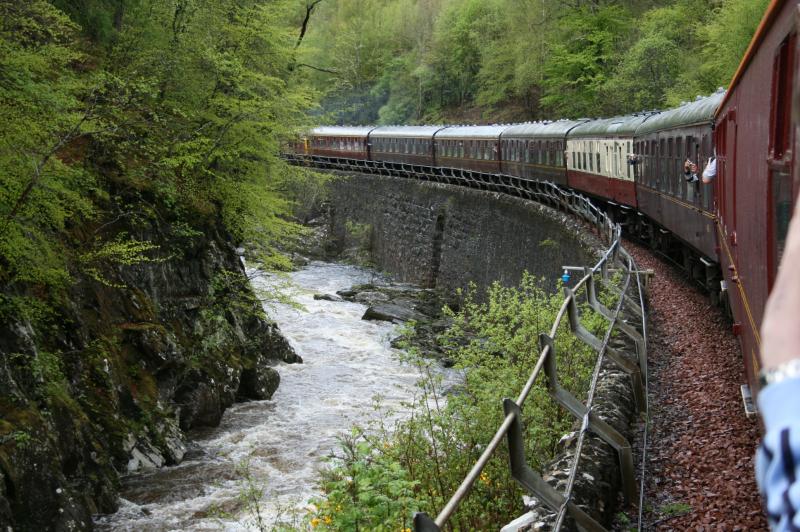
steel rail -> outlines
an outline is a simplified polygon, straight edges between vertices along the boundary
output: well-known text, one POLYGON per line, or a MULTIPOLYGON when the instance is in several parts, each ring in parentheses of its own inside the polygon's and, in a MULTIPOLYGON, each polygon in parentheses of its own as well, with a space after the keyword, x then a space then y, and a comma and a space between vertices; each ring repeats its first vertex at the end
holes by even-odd
MULTIPOLYGON (((605 353, 613 331, 614 326, 624 305, 624 297, 620 296, 612 319, 607 330, 601 347, 599 351, 586 403, 587 410, 582 422, 575 453, 575 459, 571 468, 567 485, 564 495, 564 501, 560 508, 556 519, 555 530, 560 530, 567 512, 568 504, 571 500, 573 490, 586 433, 589 428, 589 417, 592 410, 598 381, 601 368, 605 357, 605 353)), ((632 269, 629 267, 626 277, 625 286, 622 291, 623 295, 628 290, 630 283, 632 269)))

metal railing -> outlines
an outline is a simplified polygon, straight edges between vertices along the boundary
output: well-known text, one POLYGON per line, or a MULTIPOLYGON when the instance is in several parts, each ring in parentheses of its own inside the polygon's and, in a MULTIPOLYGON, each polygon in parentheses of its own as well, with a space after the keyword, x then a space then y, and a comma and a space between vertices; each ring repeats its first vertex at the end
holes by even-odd
POLYGON ((621 227, 583 196, 560 188, 555 184, 499 174, 489 174, 467 170, 431 167, 407 164, 287 154, 288 162, 325 169, 370 173, 468 186, 472 188, 506 193, 547 204, 579 217, 595 228, 607 248, 596 265, 584 268, 584 276, 571 288, 564 287, 565 297, 549 333, 540 335, 540 355, 525 385, 516 400, 503 399, 505 418, 475 464, 434 520, 423 512, 415 514, 414 525, 417 532, 440 531, 466 497, 503 440, 507 439, 511 472, 514 479, 556 514, 555 530, 559 530, 568 514, 581 530, 604 531, 603 527, 571 500, 586 433, 590 430, 615 449, 618 455, 624 498, 630 503, 640 498, 636 484, 631 446, 625 437, 594 412, 594 400, 601 367, 606 357, 630 377, 637 411, 641 414, 647 411, 646 377, 647 373, 646 316, 644 310, 644 287, 634 260, 621 245, 621 227), (565 493, 560 493, 526 463, 522 424, 522 406, 543 371, 550 396, 581 423, 577 443, 565 493), (596 351, 597 358, 585 405, 560 385, 557 370, 556 336, 564 318, 575 337, 596 351), (609 322, 602 340, 581 325, 577 293, 584 289, 587 305, 609 322), (636 361, 632 361, 608 343, 615 329, 627 336, 635 347, 636 361), (597 299, 597 279, 599 274, 606 289, 617 293, 617 303, 613 311, 607 308, 597 299), (624 274, 621 290, 608 281, 611 268, 624 274), (624 310, 639 323, 638 329, 620 317, 624 310), (637 291, 635 299, 627 294, 632 288, 637 291))

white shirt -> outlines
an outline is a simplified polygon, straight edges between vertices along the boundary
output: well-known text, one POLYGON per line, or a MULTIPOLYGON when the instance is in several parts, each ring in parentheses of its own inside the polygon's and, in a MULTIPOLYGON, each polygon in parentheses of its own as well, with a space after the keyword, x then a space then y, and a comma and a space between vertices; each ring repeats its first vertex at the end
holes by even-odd
POLYGON ((704 170, 702 175, 704 183, 710 183, 716 176, 717 172, 717 168, 716 157, 712 157, 707 164, 704 170))

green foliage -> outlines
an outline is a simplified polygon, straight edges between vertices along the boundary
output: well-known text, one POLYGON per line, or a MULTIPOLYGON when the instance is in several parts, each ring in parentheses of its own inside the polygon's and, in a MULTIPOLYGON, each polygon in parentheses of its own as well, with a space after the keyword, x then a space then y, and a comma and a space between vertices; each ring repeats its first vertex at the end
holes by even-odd
POLYGON ((325 473, 322 484, 326 496, 324 500, 320 500, 314 516, 309 518, 313 528, 337 530, 352 530, 365 529, 379 531, 389 531, 404 530, 412 526, 414 508, 416 503, 413 493, 418 483, 408 478, 408 473, 387 444, 384 448, 376 448, 375 443, 358 430, 339 439, 342 455, 333 460, 334 467, 325 473))
POLYGON ((68 393, 67 390, 68 384, 63 371, 63 364, 60 354, 46 351, 39 351, 30 355, 16 354, 11 354, 10 358, 14 363, 27 365, 31 369, 31 374, 36 384, 39 393, 44 400, 50 401, 56 398, 66 398, 68 393))
POLYGON ((549 119, 578 116, 597 116, 667 107, 728 84, 765 8, 768 0, 669 0, 664 2, 621 0, 606 0, 565 2, 557 0, 384 0, 376 3, 363 0, 339 0, 319 4, 301 50, 302 63, 314 67, 311 79, 327 96, 323 102, 331 120, 342 123, 404 123, 549 119))
POLYGON ((79 273, 110 287, 123 286, 113 278, 116 270, 150 260, 153 245, 137 235, 120 234, 118 220, 124 219, 135 227, 137 219, 145 219, 144 230, 166 214, 177 238, 192 239, 221 220, 237 242, 248 242, 253 255, 268 268, 287 269, 291 261, 280 252, 304 233, 290 219, 294 205, 284 194, 296 179, 307 180, 307 170, 291 168, 278 157, 281 144, 291 138, 317 96, 296 67, 297 3, 293 0, 266 3, 254 0, 205 3, 192 0, 153 2, 97 0, 23 2, 0 0, 0 169, 0 283, 4 288, 0 303, 0 316, 13 316, 23 308, 30 317, 39 313, 33 301, 59 307, 79 273), (122 201, 128 211, 119 213, 122 201))
POLYGON ((138 264, 145 262, 151 262, 163 259, 154 259, 145 254, 159 248, 156 244, 126 238, 125 234, 119 234, 115 240, 105 242, 97 241, 98 248, 81 255, 78 260, 83 272, 98 282, 110 286, 122 287, 123 286, 112 282, 107 277, 103 276, 100 269, 103 265, 112 264, 127 266, 138 264))
POLYGON ((688 513, 692 511, 692 506, 686 503, 679 502, 677 503, 670 503, 665 505, 658 509, 658 513, 667 517, 672 517, 688 513))
MULTIPOLYGON (((503 420, 502 398, 518 396, 540 354, 539 334, 549 331, 564 298, 560 294, 546 295, 536 279, 526 275, 518 287, 506 288, 496 284, 489 289, 485 303, 478 303, 468 292, 459 313, 449 313, 454 325, 440 338, 464 380, 446 396, 434 363, 411 353, 410 359, 420 370, 419 391, 410 406, 411 418, 393 427, 383 421, 342 440, 341 455, 333 460, 332 468, 322 479, 323 498, 316 502, 316 511, 309 516, 312 526, 337 530, 361 528, 384 530, 409 528, 413 511, 425 511, 434 516, 459 485, 503 420)), ((451 524, 458 530, 479 530, 508 520, 518 512, 521 493, 509 473, 505 448, 501 447, 486 468, 451 524)), ((556 454, 560 437, 574 426, 572 417, 552 402, 540 376, 525 403, 523 424, 527 459, 537 469, 556 454)), ((559 328, 556 340, 557 362, 561 384, 582 399, 586 394, 595 362, 595 353, 572 335, 566 323, 559 328)), ((584 308, 581 315, 585 327, 601 336, 608 321, 584 308)), ((606 303, 614 303, 606 294, 606 303)))
POLYGON ((581 116, 597 116, 602 111, 601 94, 620 48, 622 31, 630 25, 631 13, 620 5, 610 4, 596 8, 583 7, 564 19, 562 29, 564 36, 550 46, 543 68, 544 77, 542 83, 544 94, 540 102, 555 116, 575 118, 581 116))
POLYGON ((67 66, 87 59, 74 45, 77 28, 60 12, 44 1, 21 2, 3 1, 0 5, 0 169, 0 284, 11 290, 19 290, 22 285, 63 286, 69 279, 62 246, 53 239, 53 233, 63 231, 70 220, 93 215, 94 207, 88 196, 94 187, 93 177, 80 167, 69 163, 73 151, 79 149, 78 141, 92 122, 90 98, 78 74, 67 66))
POLYGON ((686 66, 674 86, 667 91, 670 104, 675 104, 682 100, 692 100, 696 95, 710 93, 720 86, 727 87, 740 62, 768 4, 769 0, 724 0, 708 11, 707 15, 693 24, 692 28, 697 31, 699 44, 695 61, 687 60, 686 66))

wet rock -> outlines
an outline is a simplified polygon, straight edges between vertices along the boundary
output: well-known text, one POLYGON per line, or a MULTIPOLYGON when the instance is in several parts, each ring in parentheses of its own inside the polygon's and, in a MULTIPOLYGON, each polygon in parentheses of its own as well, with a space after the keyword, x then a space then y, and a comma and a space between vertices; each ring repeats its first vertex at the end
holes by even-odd
POLYGON ((336 292, 336 294, 346 300, 352 300, 358 292, 357 290, 353 289, 347 289, 345 290, 341 290, 336 292))
POLYGON ((314 300, 321 300, 335 302, 341 302, 345 300, 339 295, 328 294, 314 294, 314 300))
POLYGON ((260 353, 254 357, 263 364, 268 364, 268 359, 279 359, 288 364, 301 363, 303 362, 302 358, 296 353, 294 349, 288 341, 281 333, 277 325, 273 324, 268 324, 269 334, 262 345, 260 353))
POLYGON ((137 446, 132 449, 130 459, 127 466, 127 473, 133 473, 142 470, 156 469, 164 465, 165 461, 161 455, 153 450, 148 448, 143 449, 137 446))
POLYGON ((247 369, 242 372, 240 386, 237 396, 244 399, 263 400, 270 399, 278 387, 280 381, 280 377, 277 371, 271 367, 254 367, 256 368, 247 369))
POLYGON ((398 322, 403 322, 422 319, 425 317, 413 309, 390 303, 382 303, 369 307, 361 319, 368 320, 398 322))
POLYGON ((378 303, 386 302, 390 301, 390 296, 385 293, 378 291, 364 291, 356 294, 353 299, 357 302, 368 305, 374 305, 378 303))
MULTIPOLYGON (((130 265, 109 266, 100 273, 108 283, 77 273, 67 296, 51 305, 61 326, 57 332, 36 328, 22 319, 0 321, 0 362, 0 386, 5 399, 0 406, 0 530, 82 530, 91 528, 91 514, 113 512, 117 506, 118 473, 179 463, 186 453, 183 431, 196 426, 215 426, 238 395, 248 398, 271 396, 278 382, 275 364, 302 362, 278 329, 264 319, 260 302, 252 292, 242 264, 243 249, 238 249, 221 224, 209 219, 195 237, 187 237, 171 223, 172 210, 156 203, 134 218, 123 216, 141 197, 124 198, 119 190, 100 211, 108 213, 108 219, 97 219, 98 238, 109 239, 123 233, 155 245, 151 261, 130 265), (33 368, 33 361, 52 355, 62 376, 46 388, 33 368)), ((18 286, 12 295, 9 287, 1 286, 0 296, 41 297, 18 286)), ((88 227, 77 227, 71 241, 81 242, 88 227)))

